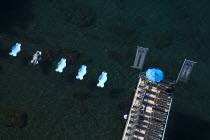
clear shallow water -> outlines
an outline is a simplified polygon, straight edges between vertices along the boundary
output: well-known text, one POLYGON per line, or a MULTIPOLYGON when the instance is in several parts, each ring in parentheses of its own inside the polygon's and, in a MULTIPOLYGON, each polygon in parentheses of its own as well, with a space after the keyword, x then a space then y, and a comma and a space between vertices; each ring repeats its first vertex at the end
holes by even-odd
POLYGON ((20 8, 15 8, 8 3, 6 4, 2 2, 0 14, 4 22, 1 23, 0 44, 0 69, 1 73, 0 80, 0 115, 1 119, 0 132, 0 139, 5 140, 12 140, 16 139, 23 140, 69 139, 76 140, 110 140, 121 139, 125 123, 122 116, 128 112, 132 100, 133 90, 137 82, 139 71, 131 68, 134 60, 137 44, 150 49, 146 58, 145 67, 150 66, 163 69, 167 78, 175 79, 185 58, 199 62, 195 66, 187 84, 178 83, 175 93, 165 139, 171 140, 184 139, 207 139, 210 128, 209 113, 208 107, 209 103, 208 84, 208 67, 206 64, 209 59, 208 55, 209 47, 210 30, 208 26, 210 21, 208 5, 208 1, 155 1, 140 1, 136 0, 95 1, 87 2, 81 1, 48 1, 26 2, 23 0, 19 3, 14 3, 20 8), (53 54, 57 55, 58 47, 71 53, 64 54, 68 58, 69 64, 62 74, 56 73, 54 70, 56 65, 60 58, 43 63, 35 67, 29 64, 31 57, 36 50, 52 50, 53 54), (27 126, 21 129, 5 126, 4 114, 10 108, 15 108, 25 111, 28 115, 28 121, 27 126), (82 9, 87 9, 91 8, 96 18, 86 27, 79 27, 73 24, 82 22, 77 15, 87 13, 80 10, 76 13, 75 7, 82 9), (88 65, 88 73, 82 82, 75 79, 76 74, 82 63, 88 65), (97 80, 102 71, 108 71, 108 80, 103 89, 96 87, 97 80), (10 49, 17 42, 22 43, 22 50, 18 56, 13 58, 7 55, 10 49), (79 56, 80 62, 73 58, 71 51, 72 49, 84 54, 79 56), (25 16, 23 12, 24 7, 29 7, 24 10, 25 16), (66 18, 72 19, 68 22, 66 18), (84 60, 89 58, 91 61, 84 60))

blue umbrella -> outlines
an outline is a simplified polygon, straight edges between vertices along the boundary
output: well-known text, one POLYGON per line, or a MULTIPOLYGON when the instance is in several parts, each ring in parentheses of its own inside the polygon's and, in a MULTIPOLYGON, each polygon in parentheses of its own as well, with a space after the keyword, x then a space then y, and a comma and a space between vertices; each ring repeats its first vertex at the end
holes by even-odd
POLYGON ((159 69, 153 68, 151 68, 147 70, 146 73, 146 78, 153 82, 161 82, 159 81, 163 80, 164 76, 163 72, 159 69))

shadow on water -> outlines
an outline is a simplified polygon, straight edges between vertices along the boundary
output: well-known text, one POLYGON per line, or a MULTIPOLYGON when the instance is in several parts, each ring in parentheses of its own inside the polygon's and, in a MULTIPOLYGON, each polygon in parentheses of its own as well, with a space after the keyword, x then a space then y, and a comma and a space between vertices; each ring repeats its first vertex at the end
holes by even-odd
POLYGON ((21 61, 22 65, 26 67, 27 65, 28 67, 31 63, 30 64, 31 58, 31 56, 24 56, 21 61))
POLYGON ((75 78, 77 74, 77 72, 75 71, 70 73, 69 73, 67 77, 67 82, 71 82, 69 83, 74 84, 77 79, 75 78))
POLYGON ((43 73, 47 75, 49 75, 51 71, 52 68, 53 70, 53 63, 50 61, 44 60, 46 61, 39 60, 41 61, 40 65, 43 73))
POLYGON ((0 52, 0 58, 5 58, 3 59, 9 58, 9 54, 10 50, 0 50, 1 54, 0 52))
POLYGON ((109 96, 113 98, 115 98, 119 96, 119 95, 125 91, 123 88, 111 88, 109 91, 109 96))
POLYGON ((15 33, 14 30, 15 29, 19 28, 23 29, 23 28, 27 27, 28 23, 32 20, 33 15, 32 14, 32 1, 24 0, 1 0, 0 3, 0 18, 1 16, 0 28, 1 32, 2 30, 7 31, 11 33, 15 33))
POLYGON ((90 80, 87 86, 87 87, 90 91, 94 91, 98 88, 97 85, 98 81, 94 80, 91 80, 91 82, 90 80))
POLYGON ((205 140, 209 139, 210 135, 210 123, 205 121, 201 120, 200 119, 193 116, 189 116, 186 114, 181 114, 177 113, 179 114, 174 114, 173 119, 170 119, 169 124, 170 125, 167 130, 165 138, 167 139, 174 140, 205 140), (171 129, 170 127, 171 125, 171 129))

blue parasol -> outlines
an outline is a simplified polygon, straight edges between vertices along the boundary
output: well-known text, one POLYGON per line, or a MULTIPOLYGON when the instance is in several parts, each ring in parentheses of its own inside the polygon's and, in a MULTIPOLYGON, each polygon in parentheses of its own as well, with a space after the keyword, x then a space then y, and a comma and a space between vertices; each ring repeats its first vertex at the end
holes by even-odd
POLYGON ((159 69, 153 68, 151 68, 147 70, 146 73, 146 78, 153 82, 161 82, 159 81, 163 80, 164 76, 163 72, 159 69))

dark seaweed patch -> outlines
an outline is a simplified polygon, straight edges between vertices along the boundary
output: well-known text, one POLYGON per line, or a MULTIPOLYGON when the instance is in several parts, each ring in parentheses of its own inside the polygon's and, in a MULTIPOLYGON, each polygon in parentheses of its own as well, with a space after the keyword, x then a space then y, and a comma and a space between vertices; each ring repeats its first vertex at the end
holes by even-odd
POLYGON ((28 117, 26 113, 22 111, 15 109, 9 109, 6 114, 5 119, 6 117, 6 125, 9 127, 17 127, 22 128, 26 126, 27 125, 27 121, 28 117))

